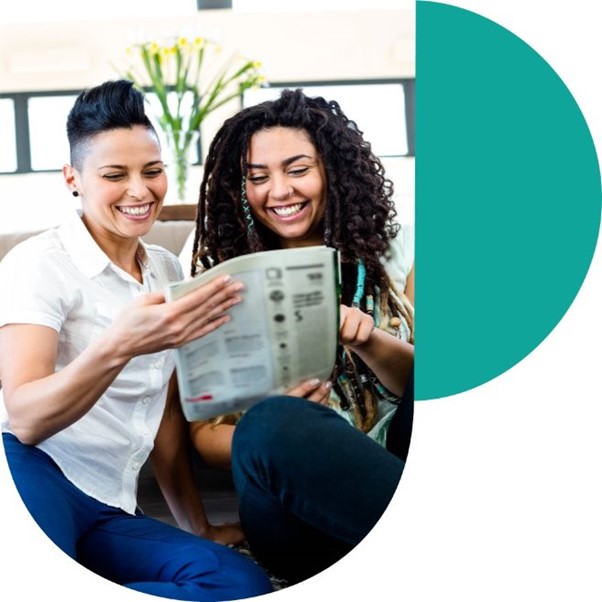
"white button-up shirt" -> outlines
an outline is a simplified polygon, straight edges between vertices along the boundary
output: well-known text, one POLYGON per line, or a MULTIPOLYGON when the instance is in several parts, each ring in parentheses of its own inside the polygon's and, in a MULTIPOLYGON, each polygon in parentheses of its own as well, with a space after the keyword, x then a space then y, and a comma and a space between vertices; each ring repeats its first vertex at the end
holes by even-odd
MULTIPOLYGON (((143 278, 142 284, 112 263, 91 237, 79 216, 61 226, 28 239, 11 250, 0 263, 0 326, 11 323, 39 324, 53 328, 59 333, 56 372, 72 361, 111 323, 118 312, 138 295, 163 288, 166 283, 183 279, 183 272, 176 257, 161 247, 141 243, 139 249, 143 278)), ((168 381, 174 368, 173 351, 166 351, 133 358, 91 409, 78 421, 37 445, 53 458, 68 479, 82 491, 100 501, 131 513, 135 513, 138 475, 152 448, 164 408, 168 381)), ((0 418, 3 432, 11 430, 0 389, 0 418)))

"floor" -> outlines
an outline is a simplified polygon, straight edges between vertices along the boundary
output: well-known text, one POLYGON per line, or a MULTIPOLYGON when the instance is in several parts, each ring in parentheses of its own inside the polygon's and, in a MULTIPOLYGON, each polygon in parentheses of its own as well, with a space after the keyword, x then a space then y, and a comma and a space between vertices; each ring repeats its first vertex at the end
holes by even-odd
MULTIPOLYGON (((195 474, 209 520, 213 524, 218 524, 238 521, 238 503, 230 472, 223 470, 201 467, 195 464, 195 474)), ((171 524, 176 524, 172 516, 153 475, 149 465, 145 465, 140 475, 138 493, 139 505, 145 514, 171 524)))
MULTIPOLYGON (((212 524, 238 522, 238 503, 230 471, 206 468, 197 463, 193 463, 195 475, 203 500, 207 517, 212 524)), ((163 497, 148 463, 143 468, 139 476, 138 499, 139 505, 145 514, 173 525, 176 524, 163 497)), ((275 591, 287 587, 287 581, 278 578, 266 571, 275 591)), ((244 544, 236 549, 240 552, 252 559, 251 553, 247 545, 244 544)))

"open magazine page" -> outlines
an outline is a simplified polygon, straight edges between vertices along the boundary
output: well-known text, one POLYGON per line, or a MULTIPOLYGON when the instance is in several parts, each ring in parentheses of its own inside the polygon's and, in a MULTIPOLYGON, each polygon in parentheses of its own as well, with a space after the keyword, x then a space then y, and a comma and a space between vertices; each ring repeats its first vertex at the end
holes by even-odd
POLYGON ((280 393, 308 378, 327 379, 334 368, 339 326, 339 282, 338 255, 335 250, 324 246, 262 252, 238 257, 218 265, 193 279, 169 285, 166 293, 168 300, 176 299, 209 280, 226 273, 245 284, 242 302, 228 311, 232 319, 219 329, 176 350, 176 362, 181 400, 185 416, 189 421, 203 419, 242 410, 270 395, 280 393))

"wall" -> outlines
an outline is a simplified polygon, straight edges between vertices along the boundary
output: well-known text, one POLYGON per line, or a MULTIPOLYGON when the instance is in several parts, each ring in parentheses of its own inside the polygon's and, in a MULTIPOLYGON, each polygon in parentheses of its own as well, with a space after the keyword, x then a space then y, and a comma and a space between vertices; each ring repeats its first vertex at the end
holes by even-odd
MULTIPOLYGON (((268 81, 336 80, 408 77, 415 76, 415 14, 413 10, 288 13, 257 14, 215 10, 203 11, 191 17, 114 19, 88 21, 0 25, 0 92, 72 89, 80 89, 117 76, 115 65, 123 61, 125 48, 137 41, 173 34, 202 35, 218 41, 227 53, 237 51, 261 61, 268 81)), ((68 194, 59 173, 0 176, 0 232, 52 226, 72 210, 75 202, 68 194)), ((414 159, 386 160, 387 174, 396 184, 396 201, 403 221, 414 222, 414 159)), ((203 139, 210 139, 223 120, 238 107, 235 102, 212 114, 203 127, 203 139)), ((201 167, 192 171, 192 177, 200 181, 201 167)))

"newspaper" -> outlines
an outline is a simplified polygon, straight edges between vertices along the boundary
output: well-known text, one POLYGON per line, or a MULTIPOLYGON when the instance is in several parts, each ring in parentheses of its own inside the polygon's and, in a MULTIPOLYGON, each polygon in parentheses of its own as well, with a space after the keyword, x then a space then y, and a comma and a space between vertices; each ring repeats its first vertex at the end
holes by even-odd
POLYGON ((245 284, 241 303, 228 310, 231 320, 220 328, 176 350, 176 365, 181 403, 187 421, 199 420, 244 410, 267 396, 283 393, 290 387, 310 378, 327 379, 334 368, 339 327, 340 266, 338 252, 324 245, 262 252, 237 257, 219 264, 192 279, 170 284, 165 291, 167 300, 175 300, 219 275, 228 274, 245 284))

